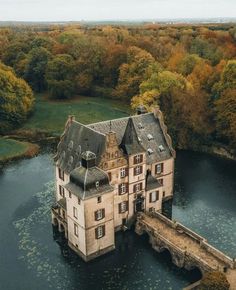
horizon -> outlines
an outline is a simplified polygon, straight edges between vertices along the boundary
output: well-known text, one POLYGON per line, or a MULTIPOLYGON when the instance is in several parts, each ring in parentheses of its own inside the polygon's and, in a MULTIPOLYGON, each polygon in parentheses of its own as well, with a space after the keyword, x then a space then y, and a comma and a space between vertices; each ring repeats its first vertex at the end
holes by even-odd
POLYGON ((100 0, 97 2, 94 0, 69 0, 65 2, 61 0, 0 0, 0 7, 1 11, 0 22, 15 22, 73 22, 116 21, 153 21, 197 19, 217 19, 236 18, 235 12, 236 10, 236 1, 232 0, 208 0, 208 2, 201 0, 146 0, 146 3, 142 0, 100 0))

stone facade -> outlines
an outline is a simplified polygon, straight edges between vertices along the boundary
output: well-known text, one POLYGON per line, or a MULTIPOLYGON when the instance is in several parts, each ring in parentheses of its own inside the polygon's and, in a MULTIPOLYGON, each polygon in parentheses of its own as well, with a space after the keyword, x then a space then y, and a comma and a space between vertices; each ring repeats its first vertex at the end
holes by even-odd
POLYGON ((172 199, 173 193, 173 181, 175 153, 171 145, 171 140, 166 131, 160 111, 156 111, 152 113, 145 113, 140 115, 93 124, 86 126, 79 123, 70 117, 66 124, 65 130, 61 138, 55 158, 56 172, 56 202, 52 209, 52 223, 59 228, 59 231, 64 231, 70 247, 75 250, 86 262, 115 248, 115 231, 128 228, 134 223, 137 213, 141 211, 145 212, 162 211, 163 201, 172 199))

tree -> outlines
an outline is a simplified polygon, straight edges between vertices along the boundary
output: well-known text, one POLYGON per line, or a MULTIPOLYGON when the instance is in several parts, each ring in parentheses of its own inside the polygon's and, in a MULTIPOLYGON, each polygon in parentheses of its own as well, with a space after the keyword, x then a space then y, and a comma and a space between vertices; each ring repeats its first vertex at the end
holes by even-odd
POLYGON ((199 287, 199 290, 228 290, 230 289, 230 285, 226 278, 226 277, 223 273, 219 272, 209 272, 207 273, 206 273, 201 281, 201 283, 199 287))
POLYGON ((0 63, 0 124, 1 122, 0 132, 3 133, 18 126, 24 121, 25 121, 28 115, 31 111, 33 107, 34 103, 34 99, 32 91, 28 85, 25 81, 16 77, 11 68, 5 66, 0 63))
POLYGON ((116 88, 117 96, 121 98, 129 98, 135 95, 139 92, 139 86, 143 80, 148 67, 155 61, 151 54, 137 47, 129 47, 127 54, 127 63, 120 65, 120 72, 119 77, 118 84, 116 88))
POLYGON ((74 71, 75 71, 73 58, 70 55, 64 54, 63 55, 59 55, 55 56, 52 60, 48 62, 46 74, 46 78, 49 90, 52 97, 55 98, 62 99, 71 98, 75 92, 75 88, 74 71))
POLYGON ((49 51, 45 48, 41 47, 36 47, 38 48, 33 48, 29 53, 27 57, 27 61, 25 65, 25 73, 24 77, 36 92, 41 92, 46 89, 46 82, 45 77, 46 69, 48 62, 51 58, 51 55, 49 51))
POLYGON ((232 89, 227 89, 222 92, 219 98, 215 101, 216 121, 216 127, 217 135, 222 138, 226 140, 233 148, 236 148, 236 88, 232 89))

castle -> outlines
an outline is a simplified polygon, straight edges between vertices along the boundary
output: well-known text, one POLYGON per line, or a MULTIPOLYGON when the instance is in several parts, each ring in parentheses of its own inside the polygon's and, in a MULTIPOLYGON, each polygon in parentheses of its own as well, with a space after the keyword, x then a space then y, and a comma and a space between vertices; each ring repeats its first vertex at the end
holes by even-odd
POLYGON ((157 108, 151 113, 147 113, 144 107, 140 106, 137 110, 137 115, 88 125, 84 125, 74 120, 74 117, 70 116, 67 122, 59 143, 57 153, 55 157, 56 177, 56 203, 52 207, 52 224, 59 227, 59 231, 64 232, 69 246, 86 261, 90 260, 114 249, 115 245, 115 232, 130 227, 134 222, 138 211, 150 212, 155 211, 163 212, 167 211, 173 196, 173 184, 175 152, 172 147, 171 140, 164 124, 161 112, 157 108))

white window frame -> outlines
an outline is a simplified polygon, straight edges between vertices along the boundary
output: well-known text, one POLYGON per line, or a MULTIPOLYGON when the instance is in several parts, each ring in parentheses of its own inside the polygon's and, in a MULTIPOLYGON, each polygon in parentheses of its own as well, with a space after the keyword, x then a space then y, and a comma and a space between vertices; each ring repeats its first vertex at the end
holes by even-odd
POLYGON ((140 163, 141 159, 141 155, 139 154, 140 155, 136 155, 135 158, 136 164, 140 163))
POLYGON ((98 239, 103 237, 104 235, 103 226, 99 226, 97 229, 97 237, 98 239))
POLYGON ((162 163, 158 163, 160 164, 156 164, 156 174, 158 174, 162 173, 162 169, 163 167, 162 163))
POLYGON ((158 192, 154 191, 152 192, 151 193, 151 201, 152 203, 157 201, 157 193, 158 192))
POLYGON ((126 168, 121 168, 120 171, 120 177, 123 178, 126 176, 126 168))
POLYGON ((103 210, 102 209, 98 209, 96 214, 97 216, 97 220, 99 220, 103 219, 103 210))
POLYGON ((141 173, 141 166, 139 165, 135 167, 135 175, 140 175, 141 173))
POLYGON ((125 194, 126 192, 126 184, 124 183, 123 182, 120 186, 121 192, 120 190, 120 194, 125 194))
POLYGON ((125 213, 127 210, 127 203, 128 202, 125 201, 121 202, 120 209, 121 213, 125 213))
POLYGON ((140 192, 141 190, 141 183, 137 183, 135 188, 136 190, 136 192, 140 192))
POLYGON ((77 220, 78 216, 78 209, 75 207, 73 207, 73 215, 77 220))

